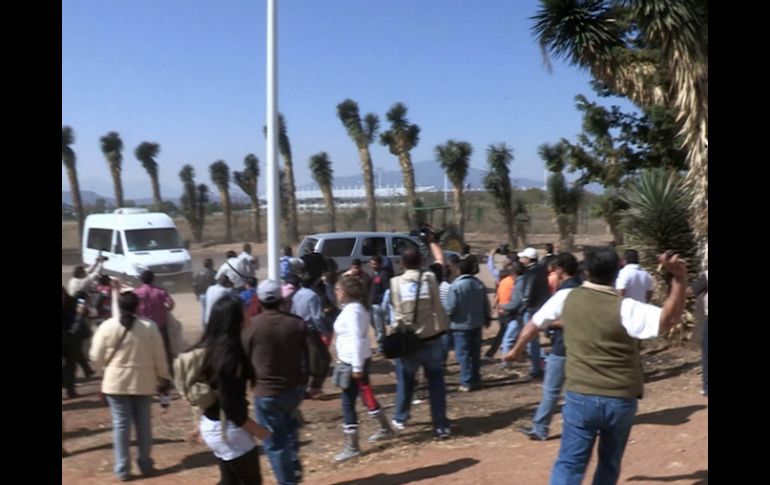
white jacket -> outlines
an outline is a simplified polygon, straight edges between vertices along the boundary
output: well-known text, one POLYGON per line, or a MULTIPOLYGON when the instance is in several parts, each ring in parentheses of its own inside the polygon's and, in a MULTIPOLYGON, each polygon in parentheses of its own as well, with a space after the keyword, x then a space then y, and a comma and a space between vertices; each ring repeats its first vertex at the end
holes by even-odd
POLYGON ((362 371, 364 362, 371 357, 371 352, 368 332, 371 318, 370 314, 363 305, 357 302, 351 302, 344 306, 334 323, 334 331, 336 335, 336 342, 335 346, 338 359, 353 366, 353 371, 358 372, 362 371))

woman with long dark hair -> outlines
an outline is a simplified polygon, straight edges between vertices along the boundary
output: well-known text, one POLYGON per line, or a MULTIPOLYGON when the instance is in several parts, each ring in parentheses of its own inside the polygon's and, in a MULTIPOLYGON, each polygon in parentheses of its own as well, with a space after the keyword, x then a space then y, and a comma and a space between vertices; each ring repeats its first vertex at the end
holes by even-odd
POLYGON ((153 474, 153 461, 150 455, 152 442, 151 409, 151 397, 161 388, 167 388, 171 381, 162 337, 156 324, 150 320, 139 318, 136 313, 140 299, 132 292, 125 292, 118 297, 119 316, 114 316, 101 324, 94 335, 90 355, 95 364, 104 368, 101 390, 106 397, 111 410, 113 425, 113 442, 115 461, 114 471, 120 481, 130 480, 130 429, 133 421, 135 427, 139 454, 137 463, 142 474, 146 476, 153 474))
POLYGON ((242 301, 238 296, 226 295, 215 302, 204 335, 198 346, 205 349, 202 372, 203 379, 217 390, 218 401, 205 410, 200 421, 200 435, 217 457, 221 476, 219 485, 253 485, 262 483, 256 438, 265 439, 272 433, 248 416, 248 402, 246 398, 246 384, 256 385, 255 372, 241 344, 241 331, 246 322, 242 301))
POLYGON ((355 407, 359 392, 371 416, 376 419, 379 425, 378 431, 368 439, 373 442, 392 437, 394 433, 380 405, 374 395, 370 384, 369 371, 371 364, 371 352, 368 331, 371 320, 370 311, 365 307, 367 297, 363 283, 358 278, 344 277, 334 285, 338 301, 343 305, 342 310, 334 323, 334 331, 336 335, 336 350, 339 361, 336 365, 350 367, 351 374, 347 387, 342 390, 342 399, 344 442, 344 449, 334 457, 337 462, 345 461, 360 454, 358 435, 358 422, 355 407))

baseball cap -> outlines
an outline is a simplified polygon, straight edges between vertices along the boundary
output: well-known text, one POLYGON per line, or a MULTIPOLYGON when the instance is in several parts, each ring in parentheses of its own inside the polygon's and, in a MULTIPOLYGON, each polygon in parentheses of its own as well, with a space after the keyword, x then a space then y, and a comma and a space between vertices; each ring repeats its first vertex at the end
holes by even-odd
POLYGON ((536 249, 531 247, 528 247, 516 255, 520 258, 525 257, 531 259, 537 259, 538 254, 536 249))
POLYGON ((276 280, 265 280, 258 285, 257 292, 258 299, 263 302, 270 303, 275 302, 282 299, 281 285, 276 280))

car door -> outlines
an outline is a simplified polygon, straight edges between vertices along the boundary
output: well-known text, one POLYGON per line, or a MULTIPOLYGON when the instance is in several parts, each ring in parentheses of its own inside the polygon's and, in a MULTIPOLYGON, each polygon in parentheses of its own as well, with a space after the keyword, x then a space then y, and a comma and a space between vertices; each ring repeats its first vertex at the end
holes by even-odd
POLYGON ((344 237, 323 239, 321 244, 320 253, 326 258, 332 258, 337 263, 339 272, 343 272, 350 268, 352 261, 357 258, 353 255, 357 239, 354 235, 350 237, 344 237))
POLYGON ((393 263, 394 270, 396 275, 400 274, 404 271, 401 265, 401 255, 406 248, 413 248, 419 251, 419 246, 415 241, 408 237, 404 236, 393 236, 391 239, 391 244, 389 245, 390 253, 390 257, 393 263))
POLYGON ((372 272, 367 262, 374 256, 379 255, 384 257, 388 256, 388 239, 384 236, 370 236, 362 238, 360 249, 360 258, 365 265, 364 270, 371 275, 372 272))

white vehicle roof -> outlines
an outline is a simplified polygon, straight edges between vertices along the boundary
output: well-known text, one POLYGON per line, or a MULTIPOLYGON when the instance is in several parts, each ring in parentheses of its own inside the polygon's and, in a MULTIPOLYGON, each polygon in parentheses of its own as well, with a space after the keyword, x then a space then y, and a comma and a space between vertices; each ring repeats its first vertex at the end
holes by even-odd
POLYGON ((177 228, 172 220, 166 213, 153 213, 149 212, 145 209, 124 208, 117 210, 111 214, 93 214, 88 216, 85 223, 86 227, 105 228, 123 230, 154 228, 177 228))

